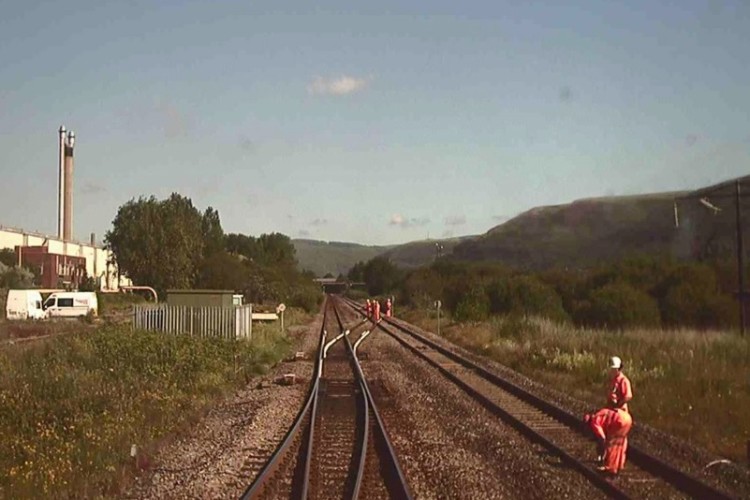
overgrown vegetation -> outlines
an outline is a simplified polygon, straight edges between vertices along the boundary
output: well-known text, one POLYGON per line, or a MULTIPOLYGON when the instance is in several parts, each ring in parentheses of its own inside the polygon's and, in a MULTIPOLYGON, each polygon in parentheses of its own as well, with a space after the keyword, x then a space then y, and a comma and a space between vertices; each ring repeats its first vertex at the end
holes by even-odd
MULTIPOLYGON (((5 497, 93 497, 116 494, 121 484, 132 471, 131 445, 137 445, 140 464, 148 460, 149 446, 187 423, 187 419, 216 398, 272 366, 288 351, 289 341, 274 327, 257 328, 254 342, 203 339, 146 332, 131 333, 127 328, 107 327, 95 333, 58 337, 28 346, 0 350, 0 450, 0 489, 5 497)), ((290 323, 310 319, 294 314, 287 315, 290 323)))
POLYGON ((113 229, 106 234, 105 242, 113 252, 120 269, 137 283, 153 286, 161 294, 172 288, 195 288, 228 289, 244 293, 248 301, 256 303, 281 302, 315 311, 323 296, 313 281, 314 275, 298 271, 294 247, 288 237, 279 233, 266 234, 256 237, 239 234, 224 234, 218 212, 209 206, 203 213, 194 207, 190 199, 175 193, 165 200, 158 200, 154 197, 131 200, 120 208, 113 222, 113 229))
POLYGON ((35 286, 34 274, 29 270, 12 264, 8 265, 0 261, 0 288, 6 289, 17 288, 31 288, 35 286))
POLYGON ((349 273, 349 280, 364 280, 371 295, 397 293, 399 303, 420 308, 432 307, 436 300, 441 300, 444 308, 457 322, 481 321, 492 315, 539 316, 565 323, 570 322, 580 326, 616 329, 642 326, 653 327, 713 329, 731 329, 738 325, 736 301, 732 297, 735 287, 732 265, 726 261, 703 262, 679 261, 663 257, 635 256, 618 262, 589 269, 552 269, 541 272, 527 272, 511 269, 499 264, 475 263, 441 260, 429 266, 406 272, 399 270, 382 256, 367 263, 358 263, 349 273))
MULTIPOLYGON (((747 382, 750 378, 750 341, 746 338, 713 331, 630 328, 619 331, 580 328, 534 317, 504 316, 477 323, 444 322, 440 333, 453 342, 474 352, 494 359, 549 386, 590 403, 592 408, 604 404, 607 357, 615 354, 623 358, 626 372, 633 384, 635 397, 629 406, 636 421, 648 424, 738 462, 746 460, 746 444, 750 436, 750 387, 747 382)), ((402 314, 404 318, 432 331, 437 331, 435 312, 413 310, 402 314)))

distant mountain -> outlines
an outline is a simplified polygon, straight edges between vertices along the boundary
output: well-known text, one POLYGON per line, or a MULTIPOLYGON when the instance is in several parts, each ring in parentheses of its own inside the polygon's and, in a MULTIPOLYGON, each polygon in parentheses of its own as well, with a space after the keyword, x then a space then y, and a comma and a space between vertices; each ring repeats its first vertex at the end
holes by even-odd
POLYGON ((300 268, 312 271, 319 276, 323 276, 329 273, 335 276, 347 273, 350 268, 360 261, 367 261, 389 250, 393 246, 367 246, 354 243, 338 242, 329 242, 305 239, 296 239, 292 240, 295 249, 300 268))
MULTIPOLYGON (((442 240, 425 240, 390 246, 367 246, 350 243, 324 242, 308 240, 293 240, 301 267, 312 270, 319 275, 346 273, 357 261, 366 261, 378 255, 385 255, 399 267, 410 268, 428 264, 436 259, 436 242, 443 246, 442 255, 448 258, 467 261, 497 261, 520 269, 541 269, 553 266, 589 267, 635 254, 668 255, 680 258, 705 259, 730 257, 734 255, 735 235, 734 180, 690 193, 690 199, 682 199, 688 192, 669 192, 639 195, 582 199, 566 204, 533 208, 491 229, 482 235, 442 240), (675 226, 675 199, 678 206, 679 228, 675 226)), ((750 194, 743 194, 743 232, 746 245, 750 245, 750 194)), ((745 185, 750 185, 750 175, 739 179, 745 185)))
POLYGON ((516 268, 538 269, 555 265, 589 267, 598 263, 615 260, 635 253, 658 254, 674 254, 678 233, 674 221, 674 198, 686 193, 658 193, 645 195, 584 199, 568 204, 535 208, 491 229, 484 235, 458 244, 453 251, 453 257, 460 260, 480 261, 485 260, 500 261, 516 268))
POLYGON ((471 237, 465 237, 440 240, 421 240, 400 245, 378 246, 367 246, 354 243, 336 242, 331 242, 303 239, 291 240, 295 247, 300 268, 310 270, 320 277, 329 273, 335 276, 346 274, 353 265, 360 261, 367 261, 379 255, 384 255, 399 267, 410 268, 428 264, 434 260, 437 252, 436 243, 442 245, 442 255, 449 255, 457 244, 471 237))
POLYGON ((437 245, 441 245, 440 251, 442 256, 446 256, 450 255, 459 243, 471 240, 477 236, 466 236, 439 240, 421 240, 395 246, 388 250, 384 253, 393 263, 402 268, 410 268, 417 267, 428 264, 436 258, 438 250, 437 245))

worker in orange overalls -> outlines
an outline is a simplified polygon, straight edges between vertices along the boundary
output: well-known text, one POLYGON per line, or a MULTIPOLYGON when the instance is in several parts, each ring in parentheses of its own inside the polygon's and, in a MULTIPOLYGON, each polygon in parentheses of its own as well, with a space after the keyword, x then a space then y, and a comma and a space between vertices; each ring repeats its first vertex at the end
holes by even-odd
POLYGON ((369 297, 367 300, 366 298, 365 310, 365 314, 367 318, 370 318, 371 317, 372 307, 369 297))
POLYGON ((373 321, 377 323, 378 322, 380 321, 380 304, 378 300, 374 300, 373 305, 373 321))
POLYGON ((624 468, 628 443, 627 437, 632 425, 632 418, 628 412, 621 408, 604 408, 595 413, 585 415, 584 420, 597 439, 598 462, 600 463, 599 470, 615 475, 624 468))
POLYGON ((386 317, 392 317, 392 303, 390 298, 387 298, 385 304, 384 309, 384 313, 386 317))
POLYGON ((622 360, 616 356, 610 357, 609 370, 609 376, 607 400, 608 407, 615 409, 622 409, 627 412, 629 411, 627 403, 631 400, 633 396, 631 383, 627 377, 622 373, 623 365, 622 360))

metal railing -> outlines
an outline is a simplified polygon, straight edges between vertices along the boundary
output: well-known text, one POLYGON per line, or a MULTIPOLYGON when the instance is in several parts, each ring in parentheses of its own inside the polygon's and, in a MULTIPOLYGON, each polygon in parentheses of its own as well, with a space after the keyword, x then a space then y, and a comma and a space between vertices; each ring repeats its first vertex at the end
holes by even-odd
POLYGON ((134 330, 146 330, 203 337, 242 338, 252 339, 252 306, 208 307, 179 306, 163 304, 151 304, 149 305, 134 305, 132 313, 132 326, 134 330))

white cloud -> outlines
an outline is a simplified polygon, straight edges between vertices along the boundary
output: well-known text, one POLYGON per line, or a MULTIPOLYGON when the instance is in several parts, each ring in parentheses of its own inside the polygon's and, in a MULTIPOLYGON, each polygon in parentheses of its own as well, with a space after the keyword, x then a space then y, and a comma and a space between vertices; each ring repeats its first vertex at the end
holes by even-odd
POLYGON ((445 217, 444 222, 445 226, 460 226, 466 224, 467 220, 465 215, 453 215, 445 217))
POLYGON ((303 229, 298 231, 298 236, 301 237, 306 238, 311 236, 311 233, 308 231, 303 229))
POLYGON ((315 226, 320 226, 325 225, 329 222, 328 221, 327 219, 317 218, 312 221, 311 221, 310 225, 315 226))
POLYGON ((307 87, 308 93, 312 95, 335 95, 339 96, 358 92, 364 89, 369 83, 369 79, 365 78, 359 78, 343 75, 339 77, 326 79, 321 77, 315 77, 311 83, 307 87))
POLYGON ((399 226, 404 229, 414 227, 419 227, 424 226, 430 223, 430 219, 426 217, 415 218, 415 217, 410 218, 406 218, 400 214, 393 214, 390 219, 389 225, 394 226, 399 226))

